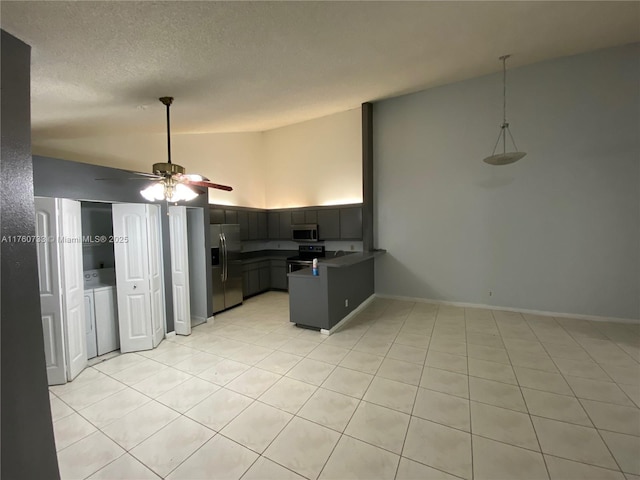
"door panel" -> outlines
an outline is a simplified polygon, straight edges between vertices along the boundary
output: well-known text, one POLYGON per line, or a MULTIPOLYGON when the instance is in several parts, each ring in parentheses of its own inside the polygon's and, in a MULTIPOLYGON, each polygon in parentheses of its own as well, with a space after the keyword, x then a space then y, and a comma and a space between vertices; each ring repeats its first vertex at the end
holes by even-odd
POLYGON ((152 349, 153 345, 151 327, 151 298, 148 261, 147 220, 147 210, 145 204, 114 204, 112 212, 114 237, 128 241, 114 242, 118 311, 121 349, 122 353, 152 349))
MULTIPOLYGON (((58 242, 38 242, 37 247, 37 254, 41 309, 44 339, 47 378, 49 385, 62 384, 66 383, 66 366, 62 320, 62 305, 59 278, 58 242)), ((56 209, 55 198, 35 198, 35 214, 36 234, 40 237, 50 237, 54 239, 58 238, 58 232, 56 220, 56 209)))
POLYGON ((85 326, 86 337, 87 359, 95 358, 98 354, 97 347, 97 342, 95 324, 95 311, 92 291, 89 291, 84 294, 85 326))
POLYGON ((149 272, 150 278, 151 300, 152 338, 154 348, 161 342, 165 334, 166 317, 165 313, 164 288, 164 282, 161 233, 160 208, 158 205, 146 205, 147 209, 148 229, 148 240, 147 251, 149 258, 149 272))
POLYGON ((138 295, 132 294, 126 296, 126 303, 124 306, 127 316, 133 320, 126 323, 126 337, 132 339, 143 341, 149 340, 151 335, 149 318, 150 316, 149 299, 147 294, 140 294, 138 295))
POLYGON ((64 309, 63 317, 66 334, 66 340, 68 359, 67 379, 72 381, 87 365, 87 357, 84 309, 84 287, 82 257, 82 235, 80 202, 66 199, 56 199, 59 210, 59 235, 67 241, 61 242, 62 276, 62 294, 64 309))
POLYGON ((187 335, 191 334, 191 325, 189 271, 189 261, 186 207, 180 206, 173 206, 168 208, 169 214, 172 285, 174 320, 174 325, 176 334, 187 335))

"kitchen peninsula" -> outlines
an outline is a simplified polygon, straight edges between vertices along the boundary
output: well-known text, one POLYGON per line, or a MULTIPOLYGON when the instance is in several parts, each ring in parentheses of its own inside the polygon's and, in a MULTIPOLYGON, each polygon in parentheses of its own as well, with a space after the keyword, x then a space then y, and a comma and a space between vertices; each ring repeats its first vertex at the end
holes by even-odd
POLYGON ((289 284, 290 321, 299 326, 329 331, 363 302, 374 294, 374 259, 378 256, 384 254, 386 250, 376 250, 368 252, 358 252, 337 257, 321 259, 318 264, 318 276, 313 276, 311 267, 288 274, 289 284))

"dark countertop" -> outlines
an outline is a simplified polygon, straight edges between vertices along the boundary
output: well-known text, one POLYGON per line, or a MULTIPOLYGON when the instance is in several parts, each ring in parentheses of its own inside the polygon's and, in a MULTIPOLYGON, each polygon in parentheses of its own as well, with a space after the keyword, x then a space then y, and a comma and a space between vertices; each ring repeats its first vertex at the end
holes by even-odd
POLYGON ((241 260, 242 264, 246 264, 255 263, 263 261, 276 260, 285 260, 289 257, 297 255, 298 252, 294 250, 260 250, 262 251, 245 252, 241 254, 241 260))
MULTIPOLYGON (((335 268, 346 267, 370 260, 386 253, 386 250, 374 250, 376 251, 350 253, 336 257, 332 257, 328 256, 319 260, 318 265, 319 267, 330 267, 335 268)), ((289 277, 306 277, 319 278, 319 276, 312 276, 312 269, 309 267, 288 274, 289 277)))
MULTIPOLYGON (((367 260, 386 252, 385 250, 378 250, 370 252, 345 252, 345 254, 337 257, 334 256, 334 251, 327 251, 325 258, 318 258, 320 265, 324 265, 328 267, 344 267, 367 260)), ((241 253, 241 260, 242 264, 248 264, 272 260, 285 260, 290 257, 297 256, 299 251, 293 250, 259 250, 261 251, 245 252, 241 253)))
POLYGON ((319 266, 332 267, 346 267, 365 261, 369 260, 386 253, 386 250, 379 249, 374 251, 350 253, 335 257, 328 256, 318 261, 319 266))

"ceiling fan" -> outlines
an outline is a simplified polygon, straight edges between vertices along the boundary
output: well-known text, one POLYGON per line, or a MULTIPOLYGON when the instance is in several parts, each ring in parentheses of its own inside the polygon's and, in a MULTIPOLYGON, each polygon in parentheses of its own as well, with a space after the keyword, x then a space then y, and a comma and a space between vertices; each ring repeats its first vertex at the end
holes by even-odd
POLYGON ((140 193, 147 201, 165 200, 169 202, 189 201, 206 192, 207 187, 227 191, 232 191, 232 187, 210 182, 208 178, 195 174, 187 174, 183 166, 171 162, 170 111, 170 107, 173 101, 173 97, 162 97, 158 99, 166 106, 167 130, 167 146, 168 158, 166 163, 154 163, 152 169, 153 173, 131 172, 138 176, 131 179, 146 180, 156 180, 153 184, 144 189, 140 193), (199 188, 194 189, 190 187, 202 187, 206 190, 199 188))

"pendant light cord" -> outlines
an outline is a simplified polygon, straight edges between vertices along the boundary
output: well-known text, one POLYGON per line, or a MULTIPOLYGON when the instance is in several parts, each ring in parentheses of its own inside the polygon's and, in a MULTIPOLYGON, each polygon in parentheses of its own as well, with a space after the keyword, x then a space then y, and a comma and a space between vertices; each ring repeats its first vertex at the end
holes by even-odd
POLYGON ((506 153, 506 134, 505 129, 508 130, 508 125, 506 115, 507 102, 506 99, 506 59, 511 55, 505 55, 501 57, 503 64, 503 122, 502 126, 503 148, 503 153, 506 153))

